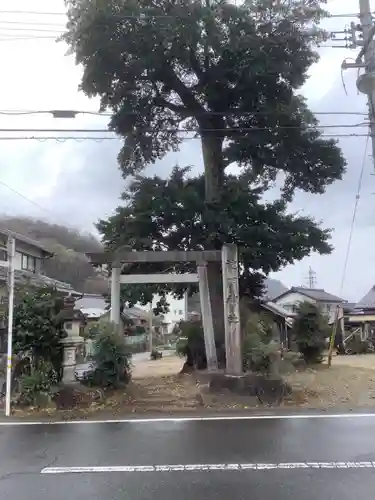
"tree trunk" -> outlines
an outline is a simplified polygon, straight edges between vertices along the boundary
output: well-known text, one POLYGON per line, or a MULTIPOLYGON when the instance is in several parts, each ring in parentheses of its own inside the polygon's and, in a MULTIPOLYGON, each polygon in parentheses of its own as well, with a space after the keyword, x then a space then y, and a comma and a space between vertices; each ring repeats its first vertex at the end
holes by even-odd
MULTIPOLYGON (((222 196, 222 189, 224 181, 224 174, 222 150, 223 139, 214 134, 216 132, 201 132, 202 150, 204 164, 205 186, 206 216, 208 223, 208 230, 207 249, 221 249, 221 242, 212 236, 216 231, 217 217, 222 196)), ((207 268, 208 283, 210 292, 210 298, 215 338, 216 343, 219 348, 223 346, 225 342, 224 317, 223 308, 223 292, 221 263, 213 262, 209 262, 207 268)))

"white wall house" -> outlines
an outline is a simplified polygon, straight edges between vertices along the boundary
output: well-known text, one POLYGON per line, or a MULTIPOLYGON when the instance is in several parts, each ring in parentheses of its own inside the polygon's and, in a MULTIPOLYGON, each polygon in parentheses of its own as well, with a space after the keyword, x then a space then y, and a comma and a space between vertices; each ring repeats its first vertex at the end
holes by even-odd
POLYGON ((312 289, 301 287, 293 287, 279 296, 274 298, 272 302, 285 309, 290 312, 295 312, 297 309, 299 304, 303 302, 309 302, 318 305, 322 313, 328 317, 329 323, 334 323, 337 306, 340 306, 339 317, 340 319, 343 315, 343 304, 347 302, 341 298, 324 291, 323 289, 312 289))
POLYGON ((15 270, 19 270, 28 271, 32 273, 37 274, 41 272, 42 264, 42 259, 52 257, 53 254, 43 247, 42 245, 35 241, 22 235, 4 229, 0 229, 0 260, 7 260, 7 244, 8 236, 14 236, 16 243, 16 250, 14 262, 14 266, 15 270))
MULTIPOLYGON (((53 286, 63 292, 70 293, 74 293, 73 288, 68 284, 48 277, 43 274, 43 260, 53 257, 53 254, 42 244, 28 237, 6 229, 0 229, 0 261, 8 261, 7 248, 8 236, 15 238, 15 256, 14 260, 15 278, 16 283, 28 282, 33 285, 38 286, 53 286)), ((7 268, 0 266, 0 295, 6 294, 7 268)))

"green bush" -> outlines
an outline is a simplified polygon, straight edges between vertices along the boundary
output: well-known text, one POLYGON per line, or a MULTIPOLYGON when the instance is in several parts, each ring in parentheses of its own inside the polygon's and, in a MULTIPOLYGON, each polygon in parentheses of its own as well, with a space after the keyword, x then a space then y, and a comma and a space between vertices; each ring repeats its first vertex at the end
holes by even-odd
POLYGON ((176 346, 176 353, 182 357, 186 357, 186 364, 192 368, 201 369, 205 369, 207 366, 206 354, 205 350, 204 335, 202 323, 200 319, 193 319, 195 320, 184 321, 180 321, 179 324, 180 337, 177 341, 176 346))
POLYGON ((181 337, 177 340, 176 345, 176 354, 181 357, 185 357, 187 354, 187 348, 188 338, 186 337, 181 337))
POLYGON ((14 309, 13 348, 14 354, 18 354, 31 353, 31 357, 35 366, 41 360, 47 361, 52 363, 59 380, 62 378, 63 347, 61 343, 62 339, 66 338, 67 334, 64 328, 64 300, 59 293, 54 289, 49 287, 31 288, 26 288, 20 291, 14 309))
POLYGON ((96 331, 96 335, 92 338, 93 342, 93 352, 92 359, 96 368, 89 376, 86 382, 89 385, 100 387, 117 387, 129 383, 131 376, 131 355, 126 345, 123 337, 119 335, 117 326, 112 323, 100 323, 96 331))
POLYGON ((298 307, 296 316, 293 321, 292 334, 293 339, 296 343, 298 348, 307 364, 321 363, 323 359, 323 353, 326 347, 326 338, 330 336, 330 331, 327 319, 320 311, 316 305, 308 302, 302 302, 298 307))
POLYGON ((58 377, 56 372, 51 362, 39 361, 36 367, 32 368, 31 373, 22 375, 19 381, 20 390, 18 399, 19 403, 27 405, 37 405, 38 398, 42 395, 50 397, 52 394, 52 387, 57 385, 58 377))
POLYGON ((274 358, 277 354, 279 347, 277 343, 273 341, 273 324, 265 315, 253 313, 250 315, 243 328, 243 359, 244 371, 249 370, 255 372, 270 374, 274 358))

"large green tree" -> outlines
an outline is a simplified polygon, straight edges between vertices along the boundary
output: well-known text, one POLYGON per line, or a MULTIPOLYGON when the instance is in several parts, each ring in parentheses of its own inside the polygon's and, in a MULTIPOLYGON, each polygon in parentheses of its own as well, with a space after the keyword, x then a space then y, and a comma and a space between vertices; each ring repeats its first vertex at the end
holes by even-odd
MULTIPOLYGON (((298 91, 306 80, 308 68, 318 59, 314 47, 323 35, 315 27, 324 13, 318 0, 247 0, 236 6, 233 2, 220 0, 67 0, 68 12, 67 31, 64 38, 84 70, 81 87, 88 96, 100 96, 102 109, 112 110, 110 128, 125 139, 118 159, 124 176, 136 173, 178 147, 187 136, 197 136, 201 140, 204 170, 204 206, 202 215, 206 223, 205 248, 217 248, 221 243, 218 226, 225 189, 226 169, 233 164, 239 165, 247 173, 246 182, 268 188, 278 180, 282 183, 283 197, 290 200, 297 188, 313 193, 323 193, 326 187, 344 174, 344 161, 334 141, 325 139, 317 127, 318 123, 298 91)), ((222 331, 222 316, 218 310, 221 290, 219 268, 209 265, 208 274, 216 331, 222 331)))
POLYGON ((45 287, 41 288, 29 287, 19 291, 14 310, 13 341, 13 349, 15 354, 30 352, 36 364, 39 360, 51 362, 57 373, 60 379, 62 375, 62 365, 63 347, 60 341, 65 338, 67 334, 64 328, 64 300, 60 293, 53 288, 45 287))
MULTIPOLYGON (((262 201, 264 188, 251 186, 246 172, 237 176, 228 174, 225 178, 222 193, 220 218, 217 225, 218 236, 224 242, 234 242, 240 246, 240 287, 242 295, 259 296, 264 276, 308 255, 312 251, 328 254, 331 250, 329 243, 330 231, 322 229, 309 217, 288 213, 286 200, 277 200, 269 203, 262 201)), ((137 176, 123 195, 124 205, 117 208, 115 215, 99 222, 98 228, 108 249, 131 244, 140 250, 202 250, 206 245, 207 222, 203 216, 205 208, 204 187, 204 176, 196 177, 188 177, 189 169, 175 167, 168 178, 137 176)), ((167 291, 182 293, 185 286, 168 286, 164 285, 122 287, 122 301, 133 304, 140 300, 146 304, 152 298, 152 294, 157 293, 164 297, 167 291)), ((165 271, 171 265, 161 264, 138 264, 132 266, 131 272, 149 273, 165 271)), ((173 267, 177 271, 193 271, 189 264, 181 264, 173 267)), ((165 301, 160 302, 161 310, 165 305, 165 301)))

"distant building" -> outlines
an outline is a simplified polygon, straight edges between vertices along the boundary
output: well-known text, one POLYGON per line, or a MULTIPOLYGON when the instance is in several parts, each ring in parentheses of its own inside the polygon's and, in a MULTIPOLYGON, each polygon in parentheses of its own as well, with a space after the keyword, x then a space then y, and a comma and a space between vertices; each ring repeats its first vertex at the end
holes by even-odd
POLYGON ((297 310, 300 303, 305 302, 309 302, 317 305, 324 314, 328 317, 329 323, 334 323, 338 305, 340 307, 339 314, 339 318, 343 318, 343 307, 346 301, 339 297, 327 292, 322 289, 298 287, 293 287, 291 288, 272 300, 272 302, 283 308, 283 309, 293 313, 297 310))
MULTIPOLYGON (((104 296, 97 294, 85 294, 76 301, 75 307, 81 311, 88 321, 96 321, 104 318, 108 316, 109 318, 110 310, 104 297, 104 296)), ((126 329, 127 320, 131 320, 133 329, 135 332, 137 327, 141 327, 148 336, 149 328, 149 312, 141 307, 132 307, 130 308, 124 308, 122 315, 122 320, 124 324, 124 329, 126 329)), ((153 325, 153 332, 157 335, 165 335, 167 332, 167 325, 162 315, 153 315, 152 323, 153 325)))
MULTIPOLYGON (((279 296, 289 289, 278 280, 275 280, 267 277, 264 281, 264 293, 262 299, 264 301, 272 301, 275 297, 279 296)), ((190 297, 187 298, 187 313, 188 317, 196 313, 200 314, 201 310, 200 303, 200 297, 198 292, 190 297)))
MULTIPOLYGON (((76 293, 71 285, 49 277, 44 274, 43 269, 43 260, 53 257, 53 254, 42 244, 28 237, 6 229, 0 229, 0 261, 8 261, 8 252, 7 247, 8 237, 14 237, 16 249, 13 265, 15 270, 15 284, 29 284, 35 286, 50 286, 54 287, 60 291, 69 294, 76 293)), ((0 297, 7 296, 7 267, 0 266, 0 297)))

